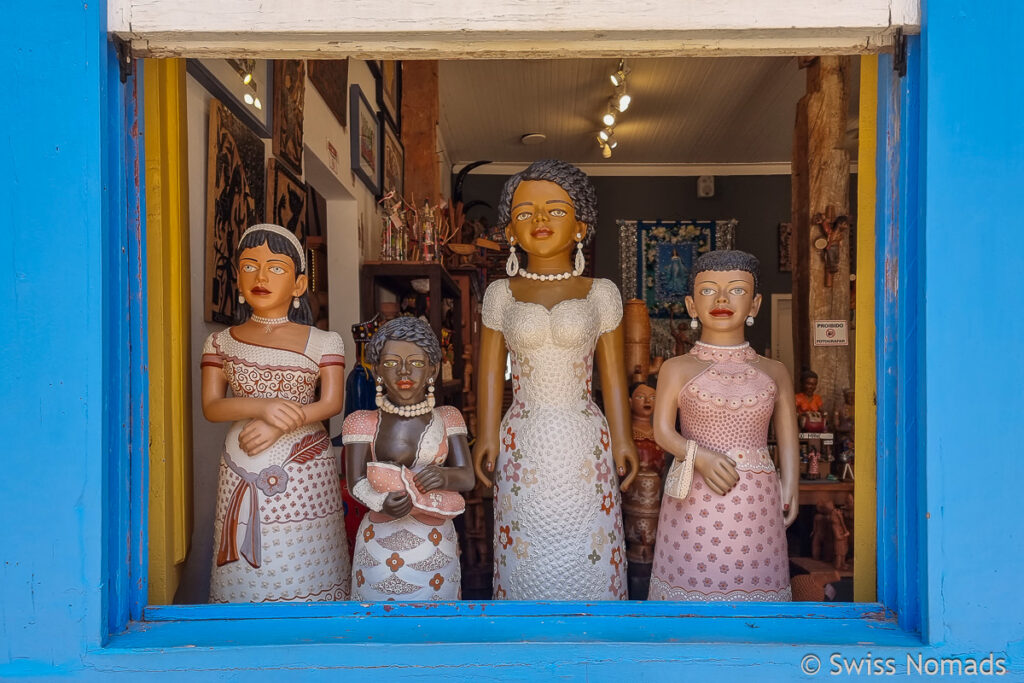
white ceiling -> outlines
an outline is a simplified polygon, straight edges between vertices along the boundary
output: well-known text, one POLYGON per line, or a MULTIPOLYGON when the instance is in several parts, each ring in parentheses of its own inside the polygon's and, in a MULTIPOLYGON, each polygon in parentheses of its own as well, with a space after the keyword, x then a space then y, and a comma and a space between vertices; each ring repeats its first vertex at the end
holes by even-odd
MULTIPOLYGON (((541 158, 559 158, 579 164, 751 164, 789 162, 796 103, 805 92, 806 72, 798 68, 796 57, 685 57, 629 59, 628 89, 633 101, 614 129, 619 144, 611 160, 603 160, 595 137, 601 126, 599 120, 613 91, 609 76, 617 67, 617 59, 441 61, 440 69, 441 130, 450 160, 456 165, 482 159, 498 162, 528 162, 541 158), (538 146, 523 146, 519 141, 522 134, 543 132, 548 139, 538 146)), ((851 88, 851 112, 856 112, 856 87, 851 88)))

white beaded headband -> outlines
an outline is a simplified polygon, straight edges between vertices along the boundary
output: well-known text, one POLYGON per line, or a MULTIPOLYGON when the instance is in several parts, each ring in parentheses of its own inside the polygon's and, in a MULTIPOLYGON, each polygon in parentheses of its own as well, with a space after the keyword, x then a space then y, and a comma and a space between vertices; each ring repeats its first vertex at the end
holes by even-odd
POLYGON ((266 231, 275 233, 288 239, 295 248, 299 255, 301 272, 306 273, 306 260, 305 253, 297 237, 289 230, 281 226, 274 224, 258 224, 250 227, 242 234, 239 243, 250 233, 260 231, 266 231))

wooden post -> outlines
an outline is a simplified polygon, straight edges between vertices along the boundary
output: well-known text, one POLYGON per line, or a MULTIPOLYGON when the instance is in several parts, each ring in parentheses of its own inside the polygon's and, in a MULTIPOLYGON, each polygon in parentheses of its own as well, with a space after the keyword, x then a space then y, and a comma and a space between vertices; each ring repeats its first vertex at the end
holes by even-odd
POLYGON ((402 110, 401 137, 405 153, 405 199, 416 202, 416 207, 420 208, 425 200, 433 204, 439 200, 441 192, 440 171, 438 164, 437 126, 439 121, 439 99, 438 62, 434 60, 425 61, 402 61, 402 110))
POLYGON ((797 108, 792 179, 793 215, 793 237, 794 337, 798 376, 800 367, 808 366, 819 375, 818 393, 824 398, 826 409, 832 410, 844 389, 851 386, 851 346, 813 346, 814 320, 850 320, 850 257, 849 230, 839 236, 838 271, 833 274, 831 286, 826 286, 826 271, 824 251, 816 246, 827 236, 815 219, 820 214, 828 216, 849 215, 849 154, 843 147, 850 90, 848 57, 822 56, 807 64, 807 93, 800 101, 797 108))

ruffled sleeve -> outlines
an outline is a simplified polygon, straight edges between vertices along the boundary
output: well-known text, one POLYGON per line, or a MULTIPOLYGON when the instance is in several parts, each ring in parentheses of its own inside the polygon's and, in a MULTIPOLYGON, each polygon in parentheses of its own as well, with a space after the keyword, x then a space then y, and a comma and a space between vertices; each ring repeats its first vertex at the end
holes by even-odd
POLYGON ((217 346, 215 337, 220 333, 211 333, 204 342, 201 359, 200 367, 212 367, 223 368, 224 359, 217 346))
POLYGON ((360 410, 352 413, 345 419, 342 429, 342 442, 346 445, 354 443, 373 443, 379 416, 377 411, 360 410))
POLYGON ((452 406, 441 406, 439 410, 446 432, 449 437, 455 435, 467 435, 467 428, 464 419, 460 411, 452 406))
POLYGON ((338 365, 344 367, 345 363, 345 351, 343 339, 337 332, 320 332, 323 336, 319 366, 322 367, 338 365))
POLYGON ((593 291, 591 297, 597 307, 600 324, 600 335, 618 328, 621 321, 623 313, 622 299, 619 290, 609 279, 596 279, 593 284, 593 291))
POLYGON ((483 298, 481 315, 483 324, 487 327, 498 332, 503 332, 503 324, 504 311, 509 295, 507 280, 503 279, 492 282, 487 288, 483 298))

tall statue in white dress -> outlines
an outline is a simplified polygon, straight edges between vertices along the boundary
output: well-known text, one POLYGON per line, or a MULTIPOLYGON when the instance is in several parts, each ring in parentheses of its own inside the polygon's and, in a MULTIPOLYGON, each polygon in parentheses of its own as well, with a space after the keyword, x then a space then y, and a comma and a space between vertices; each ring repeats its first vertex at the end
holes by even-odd
POLYGON ((596 194, 587 176, 571 164, 552 160, 536 162, 507 181, 498 210, 510 244, 507 279, 492 282, 483 301, 478 404, 479 433, 473 453, 478 478, 489 486, 493 477, 495 514, 493 595, 495 599, 558 600, 626 599, 627 588, 620 486, 626 489, 637 471, 637 456, 631 433, 623 349, 621 294, 610 280, 584 278, 583 243, 596 224, 596 194), (507 351, 511 356, 513 404, 502 420, 500 415, 507 351), (592 386, 595 352, 604 402, 605 415, 593 401, 592 386))

